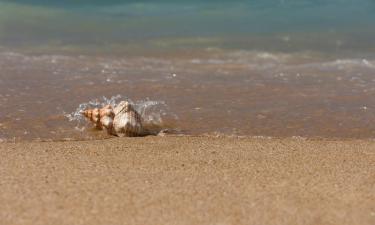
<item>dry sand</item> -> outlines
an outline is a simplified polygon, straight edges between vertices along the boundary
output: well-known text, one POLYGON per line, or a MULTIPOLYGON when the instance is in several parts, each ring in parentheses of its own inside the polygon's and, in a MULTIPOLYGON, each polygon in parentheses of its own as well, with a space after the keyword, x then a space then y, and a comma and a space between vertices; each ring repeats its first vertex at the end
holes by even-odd
POLYGON ((190 137, 147 137, 145 138, 115 138, 107 140, 86 142, 67 142, 0 144, 0 224, 51 224, 55 225, 96 224, 278 224, 354 224, 375 224, 375 141, 326 141, 312 140, 190 137))

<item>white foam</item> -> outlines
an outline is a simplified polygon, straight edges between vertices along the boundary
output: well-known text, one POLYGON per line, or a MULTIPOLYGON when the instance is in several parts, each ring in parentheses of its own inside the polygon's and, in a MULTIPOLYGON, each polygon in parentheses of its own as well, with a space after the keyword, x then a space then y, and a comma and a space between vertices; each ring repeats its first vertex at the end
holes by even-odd
POLYGON ((326 70, 324 69, 333 70, 347 70, 358 69, 362 68, 375 69, 375 62, 365 59, 337 59, 337 60, 326 62, 309 63, 297 65, 293 65, 291 66, 285 65, 286 70, 287 69, 295 68, 304 69, 317 69, 326 70))
POLYGON ((109 98, 103 96, 100 98, 90 100, 90 101, 79 104, 75 111, 68 113, 63 114, 68 118, 70 122, 76 122, 77 124, 75 127, 76 130, 81 131, 85 131, 84 124, 84 118, 82 114, 83 111, 90 108, 100 108, 106 105, 110 105, 114 107, 116 105, 121 101, 125 100, 133 104, 136 110, 139 112, 143 119, 143 123, 147 126, 150 125, 157 126, 161 126, 164 122, 164 118, 170 118, 174 120, 178 120, 178 116, 176 114, 172 113, 167 104, 163 101, 158 101, 146 99, 145 100, 133 101, 130 99, 121 95, 116 95, 109 98))

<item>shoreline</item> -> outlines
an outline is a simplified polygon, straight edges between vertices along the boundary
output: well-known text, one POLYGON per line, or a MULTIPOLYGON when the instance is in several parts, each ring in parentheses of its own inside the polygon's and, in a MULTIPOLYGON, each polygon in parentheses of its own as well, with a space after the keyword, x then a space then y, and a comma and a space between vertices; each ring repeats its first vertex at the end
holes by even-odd
POLYGON ((375 142, 362 140, 316 140, 248 138, 167 136, 161 137, 127 138, 112 138, 103 140, 87 141, 8 143, 0 143, 0 203, 0 219, 6 224, 198 224, 373 224, 375 220, 375 176, 375 142))
POLYGON ((247 141, 256 140, 284 141, 304 141, 311 142, 309 141, 318 142, 356 142, 354 141, 363 142, 375 142, 375 138, 357 138, 335 137, 322 137, 318 136, 314 137, 294 136, 287 137, 281 136, 255 136, 237 135, 233 135, 217 134, 219 135, 211 134, 167 134, 165 135, 148 135, 140 137, 119 137, 110 135, 106 137, 87 139, 64 138, 58 139, 35 139, 31 140, 27 139, 19 139, 15 141, 10 139, 0 139, 0 145, 5 144, 21 144, 44 143, 50 143, 89 142, 96 142, 120 139, 125 138, 135 139, 156 138, 196 138, 219 139, 229 139, 249 140, 247 141))

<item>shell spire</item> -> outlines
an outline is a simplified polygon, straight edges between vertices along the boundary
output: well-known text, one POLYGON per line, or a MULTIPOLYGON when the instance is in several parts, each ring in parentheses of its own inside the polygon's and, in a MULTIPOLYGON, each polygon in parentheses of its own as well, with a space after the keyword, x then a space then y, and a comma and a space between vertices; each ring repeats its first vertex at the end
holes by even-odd
POLYGON ((82 112, 83 115, 95 124, 96 128, 101 129, 105 129, 109 134, 122 137, 126 136, 127 137, 143 136, 146 135, 145 129, 143 128, 141 115, 136 111, 133 105, 126 101, 122 101, 115 107, 108 105, 100 109, 96 108, 92 109, 88 109, 82 112))
POLYGON ((83 112, 82 114, 92 122, 94 123, 97 128, 101 129, 102 127, 101 123, 100 122, 100 116, 99 109, 97 108, 93 108, 95 109, 88 109, 84 111, 83 112))

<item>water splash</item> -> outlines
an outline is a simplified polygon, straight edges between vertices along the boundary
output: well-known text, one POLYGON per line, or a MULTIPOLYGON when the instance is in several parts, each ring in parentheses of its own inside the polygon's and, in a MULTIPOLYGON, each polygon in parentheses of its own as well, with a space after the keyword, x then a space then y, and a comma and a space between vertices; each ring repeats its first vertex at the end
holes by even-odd
POLYGON ((82 132, 85 130, 87 124, 83 115, 82 114, 83 111, 90 108, 100 108, 110 104, 113 108, 120 102, 125 100, 131 103, 137 111, 142 117, 145 128, 149 130, 151 134, 156 134, 163 129, 167 128, 171 128, 171 124, 178 120, 178 116, 170 110, 167 104, 163 101, 157 101, 148 99, 136 101, 133 101, 130 99, 121 95, 116 95, 109 98, 105 96, 98 98, 79 104, 75 111, 70 113, 64 113, 65 117, 67 117, 70 122, 75 122, 76 124, 75 129, 82 132))
POLYGON ((121 95, 118 95, 108 98, 104 96, 100 99, 97 98, 84 103, 79 104, 79 105, 74 112, 70 113, 65 113, 65 115, 69 120, 70 122, 74 121, 78 121, 79 122, 83 120, 84 120, 84 118, 82 114, 84 110, 91 108, 100 108, 106 106, 104 105, 108 105, 115 106, 119 99, 123 98, 122 97, 121 95))

